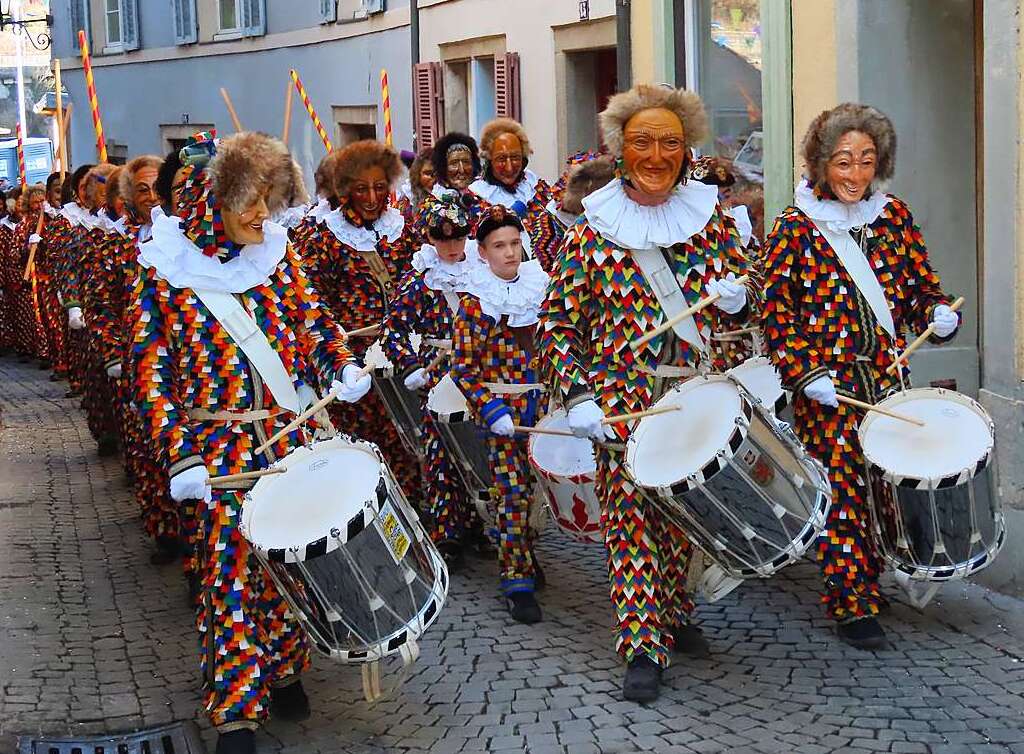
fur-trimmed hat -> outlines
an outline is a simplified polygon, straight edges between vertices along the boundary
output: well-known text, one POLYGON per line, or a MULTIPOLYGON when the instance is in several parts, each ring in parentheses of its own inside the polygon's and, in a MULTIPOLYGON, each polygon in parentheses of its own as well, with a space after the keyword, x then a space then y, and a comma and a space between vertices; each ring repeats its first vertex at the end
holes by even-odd
POLYGON ((866 134, 872 139, 877 150, 876 182, 889 180, 894 172, 897 140, 894 128, 889 118, 876 108, 856 103, 843 103, 818 115, 809 126, 802 143, 802 155, 806 165, 808 181, 814 186, 821 185, 825 180, 828 163, 840 138, 851 131, 858 131, 866 134))
POLYGON ((117 168, 115 165, 108 163, 102 163, 93 167, 83 179, 86 202, 90 210, 94 211, 100 207, 103 203, 100 199, 100 186, 104 187, 104 197, 105 195, 105 189, 108 178, 114 173, 117 168))
POLYGON ((136 173, 145 168, 152 168, 159 171, 165 161, 157 155, 142 155, 134 158, 125 165, 118 178, 118 192, 127 209, 134 210, 134 194, 135 190, 134 183, 136 173))
POLYGON ((352 185, 361 173, 372 167, 382 167, 389 186, 393 187, 403 171, 401 160, 395 149, 379 141, 369 139, 352 142, 336 152, 337 156, 332 159, 326 176, 337 198, 344 198, 349 194, 352 185))
POLYGON ((447 166, 448 153, 454 148, 462 147, 470 152, 473 165, 473 175, 479 175, 482 168, 479 150, 477 143, 473 137, 460 132, 449 132, 435 143, 432 157, 436 179, 444 185, 448 185, 447 166))
POLYGON ((521 141, 523 158, 528 158, 532 153, 530 141, 524 128, 515 120, 508 118, 497 118, 487 123, 483 128, 480 135, 479 146, 480 155, 485 160, 491 160, 491 151, 495 139, 504 134, 513 134, 521 141))
POLYGON ((122 181, 126 170, 124 166, 118 166, 110 175, 106 182, 106 193, 104 205, 108 214, 112 219, 116 219, 118 215, 114 210, 114 205, 118 199, 121 199, 123 204, 126 204, 125 197, 122 191, 122 181))
POLYGON ((216 148, 216 153, 206 169, 212 191, 222 207, 234 212, 243 212, 253 205, 268 185, 271 189, 267 199, 267 207, 271 215, 304 202, 308 199, 303 183, 301 172, 283 142, 278 139, 257 132, 240 132, 220 140, 216 148))
POLYGON ((608 184, 615 176, 615 162, 610 156, 600 156, 586 162, 580 163, 570 171, 565 191, 561 200, 561 209, 566 212, 577 215, 582 214, 584 210, 582 202, 588 195, 608 184))
POLYGON ((616 159, 623 155, 625 125, 634 115, 644 110, 656 108, 667 109, 678 116, 683 126, 686 145, 689 149, 703 142, 709 134, 708 117, 702 100, 696 93, 683 89, 675 89, 662 85, 638 84, 629 90, 612 96, 606 108, 599 117, 603 140, 609 151, 616 159))

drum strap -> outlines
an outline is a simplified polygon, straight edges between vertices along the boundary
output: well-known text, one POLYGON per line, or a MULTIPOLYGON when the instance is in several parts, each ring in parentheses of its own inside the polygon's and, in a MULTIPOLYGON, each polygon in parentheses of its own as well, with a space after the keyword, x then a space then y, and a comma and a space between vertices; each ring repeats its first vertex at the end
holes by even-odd
MULTIPOLYGON (((687 300, 665 256, 664 250, 655 246, 640 250, 633 250, 631 254, 649 285, 657 300, 666 319, 670 319, 685 310, 690 304, 687 300)), ((706 355, 708 350, 707 345, 697 326, 696 319, 691 315, 676 324, 672 329, 677 336, 694 347, 701 353, 706 355)))
POLYGON ((453 347, 453 339, 441 339, 424 337, 420 343, 424 346, 439 349, 447 351, 451 351, 453 347))
POLYGON ((213 412, 203 409, 189 409, 189 418, 195 421, 253 422, 266 420, 282 413, 282 411, 264 409, 245 411, 219 411, 213 412))
POLYGON ((484 387, 494 394, 501 395, 517 395, 526 393, 534 390, 538 390, 542 391, 546 389, 546 385, 539 383, 524 383, 520 384, 508 383, 484 383, 484 387))
POLYGON ((891 337, 895 337, 895 327, 893 317, 886 300, 884 291, 876 276, 864 251, 848 233, 833 231, 823 222, 819 225, 812 217, 811 221, 826 240, 868 304, 878 322, 891 337))
POLYGON ((453 314, 457 314, 460 306, 460 298, 458 293, 453 291, 444 291, 443 294, 449 308, 453 314))
POLYGON ((259 373, 278 405, 297 414, 303 409, 292 380, 278 354, 273 348, 253 317, 248 313, 237 298, 229 293, 217 291, 193 289, 196 295, 244 353, 252 367, 259 373))

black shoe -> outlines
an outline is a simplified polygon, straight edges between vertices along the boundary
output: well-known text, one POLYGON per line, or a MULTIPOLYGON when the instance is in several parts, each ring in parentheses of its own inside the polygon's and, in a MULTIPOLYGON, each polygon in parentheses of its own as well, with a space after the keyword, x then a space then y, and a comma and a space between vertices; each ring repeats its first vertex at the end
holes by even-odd
POLYGON ((534 585, 535 591, 542 591, 546 586, 546 576, 535 553, 531 552, 534 566, 534 585))
POLYGON ((18 363, 22 364, 27 363, 31 360, 30 356, 26 354, 19 354, 18 363))
POLYGON ((525 624, 535 624, 542 620, 541 610, 533 592, 525 591, 517 591, 506 596, 506 600, 510 614, 515 621, 525 624))
POLYGON ((250 729, 240 729, 219 735, 216 750, 216 754, 255 754, 256 749, 254 740, 255 732, 250 729))
POLYGON ((282 687, 271 688, 270 692, 271 702, 271 715, 277 719, 292 722, 298 722, 308 719, 311 714, 308 697, 304 691, 301 679, 282 687))
POLYGON ((688 623, 681 626, 672 627, 671 632, 675 651, 695 659, 701 659, 710 656, 710 647, 701 630, 694 624, 688 623))
POLYGON ((116 437, 103 437, 98 441, 97 446, 98 455, 101 457, 107 457, 115 455, 118 451, 118 443, 116 437))
POLYGON ((188 607, 192 609, 198 606, 200 600, 202 583, 199 575, 195 573, 189 573, 186 578, 188 589, 188 607))
POLYGON ((463 567, 465 560, 465 555, 463 545, 456 541, 449 540, 438 544, 437 547, 443 559, 447 566, 449 573, 455 573, 463 567))
POLYGON ((841 640, 857 649, 868 650, 877 650, 886 648, 888 644, 884 631, 876 618, 871 616, 854 619, 837 625, 837 634, 841 640))
POLYGON ((182 546, 180 540, 175 537, 161 535, 155 538, 157 549, 150 557, 150 563, 153 565, 165 565, 176 562, 182 553, 182 546))
POLYGON ((51 363, 46 360, 41 360, 38 365, 38 369, 42 371, 49 370, 51 367, 51 363))
POLYGON ((662 668, 655 662, 645 655, 640 655, 629 662, 623 684, 623 696, 625 700, 641 703, 653 702, 659 696, 662 673, 662 668))

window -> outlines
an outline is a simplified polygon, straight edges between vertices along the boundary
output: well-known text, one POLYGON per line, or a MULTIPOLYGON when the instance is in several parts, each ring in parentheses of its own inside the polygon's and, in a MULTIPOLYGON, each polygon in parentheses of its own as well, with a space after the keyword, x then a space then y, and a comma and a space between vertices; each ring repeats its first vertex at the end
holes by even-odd
POLYGON ((197 43, 198 33, 196 18, 196 0, 174 0, 175 43, 179 45, 197 43))
POLYGON ((495 58, 491 56, 483 56, 461 61, 446 61, 444 81, 445 101, 445 119, 451 129, 465 131, 476 136, 485 124, 496 116, 496 79, 495 58))
POLYGON ((217 0, 217 8, 219 27, 219 31, 215 39, 230 39, 242 36, 260 36, 266 33, 265 20, 265 0, 217 0))
POLYGON ((78 34, 80 30, 85 31, 87 39, 91 45, 91 30, 89 4, 88 0, 70 0, 69 19, 70 31, 72 39, 72 47, 75 52, 80 52, 79 38, 78 34))
POLYGON ((335 142, 335 147, 341 147, 359 140, 377 138, 377 123, 378 111, 375 105, 367 106, 332 106, 333 119, 336 125, 337 140, 335 142))
POLYGON ((233 32, 240 31, 239 24, 240 15, 238 6, 240 0, 218 0, 219 10, 219 28, 221 32, 233 32))
POLYGON ((138 49, 139 45, 137 15, 137 0, 102 0, 103 18, 103 25, 105 36, 104 53, 110 53, 121 52, 138 49))
POLYGON ((118 46, 122 43, 121 24, 121 17, 120 0, 105 0, 105 18, 106 40, 108 47, 118 46))

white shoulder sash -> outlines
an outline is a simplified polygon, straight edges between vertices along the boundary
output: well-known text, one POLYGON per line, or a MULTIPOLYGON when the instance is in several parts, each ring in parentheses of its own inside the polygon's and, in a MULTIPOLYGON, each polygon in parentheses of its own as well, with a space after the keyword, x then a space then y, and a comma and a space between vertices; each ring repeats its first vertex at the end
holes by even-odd
MULTIPOLYGON (((633 250, 631 253, 657 299, 666 319, 671 319, 690 306, 660 247, 653 246, 642 250, 633 250)), ((672 328, 676 335, 703 353, 707 354, 707 345, 697 326, 695 319, 691 314, 679 322, 672 328)))
POLYGON ((895 337, 895 328, 894 321, 883 290, 865 254, 848 232, 831 230, 826 223, 819 224, 810 218, 812 222, 829 244, 867 302, 878 322, 891 337, 895 337))
POLYGON ((244 353, 252 366, 260 375, 276 401, 283 408, 298 414, 302 409, 302 403, 296 391, 292 380, 278 354, 271 345, 255 320, 232 294, 225 292, 193 289, 194 292, 244 353))

